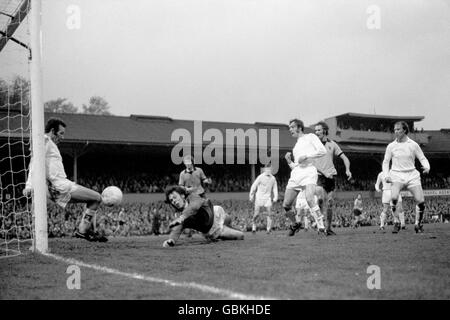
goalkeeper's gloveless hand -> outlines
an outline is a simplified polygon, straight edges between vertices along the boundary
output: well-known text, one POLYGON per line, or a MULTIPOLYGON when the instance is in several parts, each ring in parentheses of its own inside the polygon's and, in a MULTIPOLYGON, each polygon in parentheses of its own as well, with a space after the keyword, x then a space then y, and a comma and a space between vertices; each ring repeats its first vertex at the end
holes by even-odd
POLYGON ((173 247, 175 245, 175 241, 173 239, 169 239, 165 241, 164 240, 163 246, 164 248, 173 247))
POLYGON ((23 195, 27 197, 30 196, 31 196, 32 192, 32 188, 28 187, 24 187, 26 188, 23 190, 23 195))

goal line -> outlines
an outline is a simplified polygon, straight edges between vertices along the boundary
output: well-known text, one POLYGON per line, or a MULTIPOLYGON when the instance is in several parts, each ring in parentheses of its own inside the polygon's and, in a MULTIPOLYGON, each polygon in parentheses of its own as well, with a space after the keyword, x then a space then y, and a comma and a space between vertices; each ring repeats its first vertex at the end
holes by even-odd
POLYGON ((137 273, 130 273, 107 267, 83 262, 72 258, 66 258, 55 254, 45 253, 43 255, 64 263, 75 265, 106 273, 131 279, 139 280, 153 283, 162 284, 173 287, 177 287, 189 289, 194 289, 206 293, 214 294, 220 296, 230 299, 245 300, 277 300, 277 298, 245 294, 230 290, 197 283, 195 282, 180 282, 159 278, 149 276, 137 273))

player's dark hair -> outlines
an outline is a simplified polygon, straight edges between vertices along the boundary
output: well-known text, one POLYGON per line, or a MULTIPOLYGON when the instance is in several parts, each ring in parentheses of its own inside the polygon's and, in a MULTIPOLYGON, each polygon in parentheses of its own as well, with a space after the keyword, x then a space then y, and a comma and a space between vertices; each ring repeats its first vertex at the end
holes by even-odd
POLYGON ((59 131, 59 127, 60 125, 65 128, 66 126, 66 125, 63 120, 62 120, 58 118, 50 118, 47 122, 45 128, 45 133, 48 133, 54 130, 54 134, 55 134, 59 131))
POLYGON ((316 126, 319 125, 322 127, 324 134, 324 135, 328 135, 329 130, 329 126, 323 121, 321 121, 317 123, 316 126))
POLYGON ((171 204, 171 203, 169 199, 169 195, 173 192, 177 192, 178 194, 183 195, 186 197, 188 194, 187 190, 183 187, 178 185, 171 185, 173 186, 169 186, 164 190, 166 199, 165 201, 166 203, 171 204))
POLYGON ((404 121, 399 121, 395 123, 395 125, 400 124, 405 132, 405 134, 408 134, 409 132, 409 128, 408 124, 404 121))
POLYGON ((289 124, 294 123, 295 123, 297 127, 301 129, 302 133, 304 130, 304 125, 303 121, 302 121, 298 119, 293 119, 289 121, 289 124))

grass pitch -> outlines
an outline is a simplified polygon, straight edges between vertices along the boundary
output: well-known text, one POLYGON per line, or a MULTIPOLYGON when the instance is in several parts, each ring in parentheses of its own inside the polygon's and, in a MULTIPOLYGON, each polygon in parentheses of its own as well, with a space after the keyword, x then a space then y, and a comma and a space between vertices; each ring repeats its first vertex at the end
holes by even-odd
POLYGON ((321 237, 315 232, 302 230, 293 237, 287 237, 285 232, 276 232, 268 235, 264 232, 246 233, 244 241, 222 241, 208 244, 199 234, 189 238, 182 236, 180 243, 174 248, 162 248, 162 243, 168 236, 113 238, 107 243, 92 243, 79 239, 51 239, 49 244, 52 254, 131 274, 137 274, 135 278, 80 266, 81 289, 69 290, 66 283, 71 274, 66 273, 69 263, 37 254, 25 253, 17 257, 0 259, 0 299, 230 299, 229 295, 222 293, 231 291, 254 297, 281 299, 450 299, 450 224, 427 224, 424 234, 415 234, 412 224, 398 234, 391 234, 391 226, 384 234, 374 227, 365 227, 357 229, 336 229, 337 236, 321 237), (379 266, 381 289, 368 290, 367 280, 372 274, 366 272, 371 265, 379 266), (215 293, 202 290, 200 285, 217 288, 222 291, 215 293), (185 286, 184 283, 193 283, 199 286, 185 286), (141 277, 151 277, 145 281, 141 277), (170 283, 162 282, 169 279, 170 283))

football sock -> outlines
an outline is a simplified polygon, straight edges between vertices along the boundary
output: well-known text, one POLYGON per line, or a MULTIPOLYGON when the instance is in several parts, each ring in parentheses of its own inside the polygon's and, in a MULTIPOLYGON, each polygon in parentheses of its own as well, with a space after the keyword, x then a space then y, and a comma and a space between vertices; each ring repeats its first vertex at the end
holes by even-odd
POLYGON ((421 224, 422 222, 425 208, 425 204, 422 202, 423 203, 419 203, 416 207, 416 219, 415 224, 421 224))
POLYGON ((92 225, 94 214, 95 216, 96 211, 87 208, 83 213, 80 224, 78 229, 80 233, 84 233, 83 234, 89 231, 92 225))
POLYGON ((396 207, 397 201, 392 200, 391 207, 392 212, 394 219, 394 223, 399 223, 399 215, 396 209, 397 209, 396 207))
POLYGON ((272 227, 272 219, 269 215, 267 218, 267 231, 271 231, 272 227))
POLYGON ((285 215, 290 219, 292 223, 296 223, 296 214, 291 211, 292 210, 286 210, 285 208, 285 215))
POLYGON ((402 227, 405 226, 405 218, 404 211, 402 211, 398 213, 399 217, 400 223, 402 227))
POLYGON ((380 227, 384 227, 385 225, 386 216, 386 212, 384 211, 383 210, 380 216, 380 227))
POLYGON ((327 228, 331 230, 332 222, 333 213, 331 208, 327 208, 327 228))
POLYGON ((315 220, 317 225, 318 229, 324 229, 324 227, 323 216, 318 205, 317 205, 312 208, 311 209, 311 214, 315 220))

